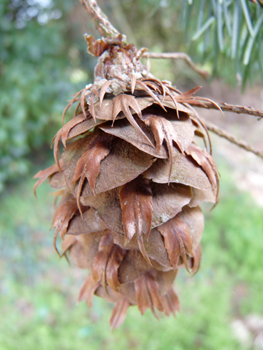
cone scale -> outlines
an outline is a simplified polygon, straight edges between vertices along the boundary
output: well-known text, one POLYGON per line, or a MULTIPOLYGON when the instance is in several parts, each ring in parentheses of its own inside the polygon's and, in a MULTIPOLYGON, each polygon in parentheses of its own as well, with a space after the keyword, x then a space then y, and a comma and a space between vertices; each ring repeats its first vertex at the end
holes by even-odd
POLYGON ((197 273, 201 260, 201 238, 204 227, 204 218, 199 205, 204 201, 217 204, 219 184, 217 168, 212 156, 206 150, 211 149, 210 138, 197 113, 188 103, 203 104, 205 99, 193 95, 200 89, 196 88, 182 94, 168 82, 158 80, 144 68, 140 61, 143 49, 138 51, 133 44, 126 45, 121 35, 114 39, 96 39, 87 35, 88 52, 98 58, 94 82, 76 94, 62 115, 76 102, 76 108, 71 120, 60 129, 53 139, 55 165, 36 174, 37 181, 34 190, 47 179, 52 187, 59 191, 61 199, 56 209, 52 225, 55 229, 54 246, 59 232, 62 238, 62 253, 68 255, 73 264, 87 271, 87 277, 80 290, 79 301, 85 300, 91 307, 93 294, 115 304, 110 321, 112 329, 121 325, 130 306, 137 305, 142 315, 149 307, 156 318, 161 311, 168 316, 179 311, 179 300, 173 288, 173 284, 180 268, 186 268, 189 273, 197 273), (204 150, 196 144, 197 138, 204 140, 204 150), (59 150, 61 142, 64 148, 61 156, 59 150))

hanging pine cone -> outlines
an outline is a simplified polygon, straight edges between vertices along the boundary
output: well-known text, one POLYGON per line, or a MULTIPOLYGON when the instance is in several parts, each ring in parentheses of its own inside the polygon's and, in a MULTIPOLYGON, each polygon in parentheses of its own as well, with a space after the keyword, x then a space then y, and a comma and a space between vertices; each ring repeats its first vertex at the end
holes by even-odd
POLYGON ((189 104, 205 104, 205 99, 193 96, 199 88, 182 93, 165 81, 156 80, 141 64, 140 60, 143 50, 137 51, 133 44, 125 45, 121 36, 114 39, 103 39, 96 41, 93 37, 87 36, 88 52, 99 57, 95 72, 95 81, 74 96, 64 113, 74 102, 78 102, 74 117, 60 129, 54 138, 54 155, 56 163, 51 167, 36 174, 37 182, 34 189, 49 177, 50 186, 59 190, 63 197, 56 210, 52 226, 55 230, 54 245, 59 231, 63 240, 62 247, 64 255, 68 253, 72 262, 80 268, 88 270, 88 275, 80 291, 79 300, 85 300, 91 305, 93 293, 115 304, 110 322, 112 328, 120 326, 130 305, 137 305, 142 315, 149 307, 157 318, 157 310, 169 315, 179 310, 179 301, 172 285, 180 268, 186 268, 188 272, 195 273, 199 269, 201 257, 200 241, 204 226, 203 215, 198 204, 203 201, 217 203, 219 183, 216 165, 211 155, 196 145, 195 139, 203 139, 205 148, 211 150, 210 140, 206 129, 195 111, 189 104), (59 158, 59 144, 61 140, 65 148, 59 158))

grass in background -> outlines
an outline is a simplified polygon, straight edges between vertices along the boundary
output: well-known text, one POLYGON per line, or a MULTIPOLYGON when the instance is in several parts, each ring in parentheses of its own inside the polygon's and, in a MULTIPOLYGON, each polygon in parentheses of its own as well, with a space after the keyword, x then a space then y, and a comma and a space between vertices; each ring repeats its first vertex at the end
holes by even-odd
POLYGON ((108 324, 112 306, 99 298, 93 297, 93 306, 91 311, 85 303, 76 305, 77 293, 86 273, 68 265, 65 260, 60 261, 53 249, 52 242, 53 232, 48 231, 51 225, 53 208, 53 198, 47 195, 50 189, 45 183, 38 190, 39 201, 36 201, 32 193, 33 180, 28 180, 6 193, 1 200, 0 223, 0 242, 1 246, 0 267, 0 308, 1 312, 0 333, 0 350, 65 350, 92 349, 121 350, 126 349, 177 350, 200 349, 205 350, 252 349, 241 344, 235 339, 231 325, 233 320, 254 313, 263 315, 263 304, 262 287, 263 275, 261 263, 263 247, 262 230, 263 224, 262 209, 255 206, 248 193, 239 193, 223 173, 221 184, 221 200, 217 207, 206 215, 206 226, 202 241, 203 249, 203 257, 201 269, 196 276, 190 277, 185 271, 181 271, 176 281, 176 290, 181 300, 181 312, 176 319, 161 317, 159 323, 149 311, 142 317, 135 307, 129 309, 127 319, 120 329, 111 333, 108 324))

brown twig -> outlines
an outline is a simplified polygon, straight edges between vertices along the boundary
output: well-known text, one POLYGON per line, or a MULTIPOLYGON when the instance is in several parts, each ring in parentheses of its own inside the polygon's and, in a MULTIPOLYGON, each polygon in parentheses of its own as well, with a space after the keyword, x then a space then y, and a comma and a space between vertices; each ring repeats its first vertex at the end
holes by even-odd
MULTIPOLYGON (((263 119, 263 110, 258 110, 249 106, 247 107, 245 106, 233 105, 225 103, 217 103, 217 104, 222 110, 223 111, 227 111, 239 114, 245 114, 252 115, 261 119, 262 117, 263 119)), ((206 101, 204 106, 197 106, 197 107, 209 109, 218 109, 217 106, 212 103, 208 101, 207 103, 206 101)))
POLYGON ((102 11, 98 5, 96 0, 80 0, 80 1, 85 8, 92 19, 94 23, 96 28, 99 32, 101 36, 113 38, 118 36, 120 34, 116 28, 112 25, 107 17, 102 11))
POLYGON ((157 59, 163 58, 164 59, 182 59, 186 61, 187 63, 191 68, 205 79, 206 79, 209 77, 209 73, 206 71, 199 69, 193 62, 190 57, 186 54, 181 52, 175 53, 161 53, 145 52, 142 56, 148 59, 150 58, 157 59))
POLYGON ((243 140, 239 140, 234 136, 226 131, 217 126, 212 123, 205 121, 205 124, 208 130, 216 134, 221 137, 226 139, 232 143, 244 149, 249 152, 253 153, 258 156, 262 158, 263 158, 263 152, 261 152, 255 149, 250 145, 244 141, 243 140))

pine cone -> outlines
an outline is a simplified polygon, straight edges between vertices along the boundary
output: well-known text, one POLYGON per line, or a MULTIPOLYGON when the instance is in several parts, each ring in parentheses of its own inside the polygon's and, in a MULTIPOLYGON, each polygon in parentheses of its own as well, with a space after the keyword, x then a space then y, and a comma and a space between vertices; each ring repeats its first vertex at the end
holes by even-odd
POLYGON ((49 177, 50 186, 59 190, 63 197, 56 210, 52 226, 55 230, 54 244, 56 249, 56 238, 59 231, 63 240, 62 247, 64 255, 68 253, 72 262, 80 268, 87 269, 89 273, 80 291, 79 301, 84 300, 90 305, 93 293, 115 304, 110 322, 112 328, 120 326, 130 305, 137 305, 142 315, 149 307, 157 318, 157 310, 169 315, 179 310, 178 298, 172 286, 179 269, 184 267, 192 274, 199 269, 201 257, 200 241, 204 226, 203 215, 199 206, 203 200, 217 204, 219 183, 216 165, 211 155, 195 144, 194 139, 203 139, 206 150, 211 148, 209 136, 202 122, 191 105, 205 104, 206 99, 192 96, 199 88, 193 89, 183 94, 165 81, 159 81, 146 71, 139 61, 144 50, 137 51, 133 44, 124 45, 121 36, 115 39, 103 39, 96 41, 90 35, 87 39, 89 53, 99 57, 95 72, 95 82, 76 94, 64 112, 78 101, 74 117, 59 130, 53 140, 55 165, 35 175, 38 180, 34 189, 49 177), (61 140, 65 148, 59 159, 59 144, 61 140))

